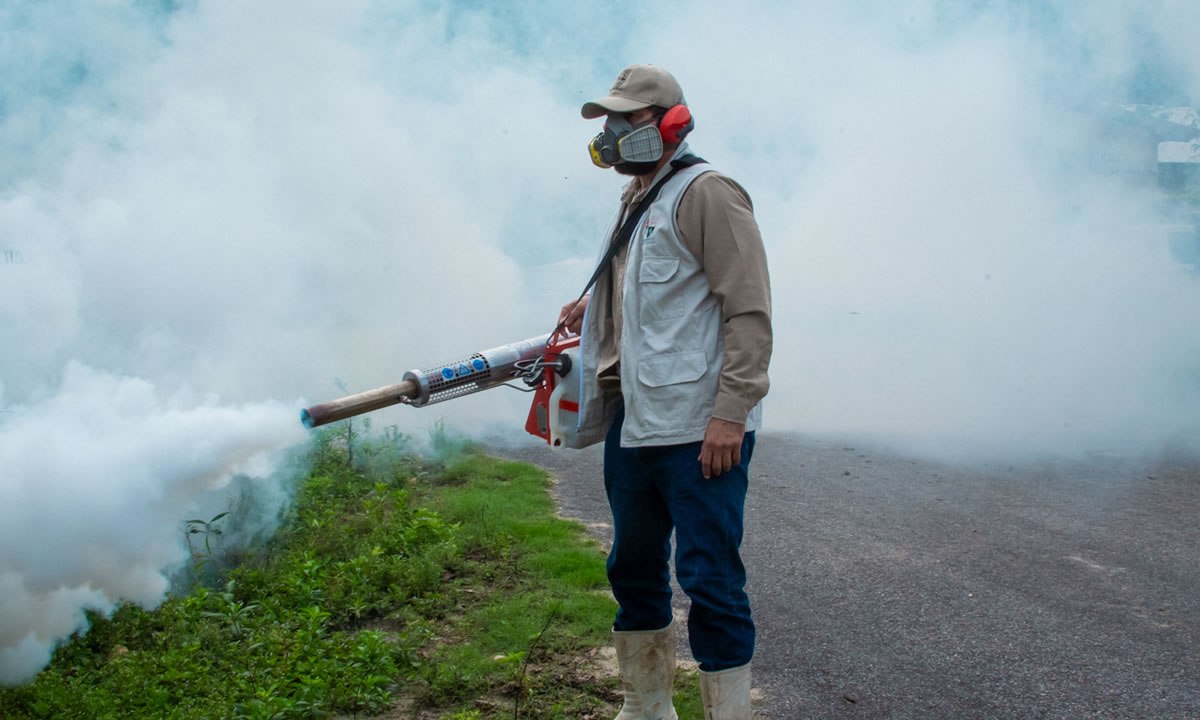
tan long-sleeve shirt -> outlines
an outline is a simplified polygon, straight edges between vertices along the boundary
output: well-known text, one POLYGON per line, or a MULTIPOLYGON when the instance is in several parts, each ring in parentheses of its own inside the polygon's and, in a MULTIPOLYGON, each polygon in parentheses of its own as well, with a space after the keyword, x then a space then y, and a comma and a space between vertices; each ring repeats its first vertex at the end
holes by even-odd
MULTIPOLYGON (((768 366, 773 346, 771 320, 770 284, 765 252, 748 193, 735 181, 715 171, 700 176, 690 185, 682 197, 677 212, 676 227, 682 241, 703 266, 712 292, 721 303, 725 337, 725 358, 712 417, 744 424, 748 413, 766 394, 769 387, 768 366)), ((599 349, 599 381, 606 390, 620 390, 619 348, 623 318, 621 310, 627 250, 623 248, 614 258, 612 271, 608 276, 613 285, 611 312, 614 332, 604 336, 604 343, 599 349)), ((644 192, 636 180, 626 186, 622 198, 625 213, 639 201, 644 192)))

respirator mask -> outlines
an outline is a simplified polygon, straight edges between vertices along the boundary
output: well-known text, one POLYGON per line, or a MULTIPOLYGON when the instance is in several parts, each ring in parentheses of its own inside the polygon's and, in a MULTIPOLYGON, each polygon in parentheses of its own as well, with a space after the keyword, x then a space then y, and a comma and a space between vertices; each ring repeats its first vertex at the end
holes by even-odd
POLYGON ((593 138, 588 147, 592 162, 598 167, 607 169, 619 163, 632 163, 655 162, 661 158, 664 150, 663 139, 655 122, 651 122, 636 128, 622 115, 613 114, 608 116, 603 131, 593 138))

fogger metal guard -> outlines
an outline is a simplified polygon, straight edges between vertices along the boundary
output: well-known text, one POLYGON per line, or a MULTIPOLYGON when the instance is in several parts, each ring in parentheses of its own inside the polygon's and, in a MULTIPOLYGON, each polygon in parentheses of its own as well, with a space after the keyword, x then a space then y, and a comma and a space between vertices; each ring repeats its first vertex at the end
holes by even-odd
POLYGON ((556 332, 477 352, 444 364, 406 371, 400 383, 375 389, 305 408, 300 415, 305 427, 316 427, 392 405, 401 404, 423 407, 516 382, 522 383, 534 394, 525 429, 555 447, 577 447, 579 374, 577 370, 579 337, 565 338, 556 332))

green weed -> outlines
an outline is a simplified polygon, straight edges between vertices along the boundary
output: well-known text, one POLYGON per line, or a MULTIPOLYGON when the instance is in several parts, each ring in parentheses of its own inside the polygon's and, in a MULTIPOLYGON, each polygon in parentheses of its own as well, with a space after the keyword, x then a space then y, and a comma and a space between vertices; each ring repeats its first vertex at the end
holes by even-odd
POLYGON ((457 720, 602 716, 612 710, 616 680, 596 680, 587 658, 592 649, 606 643, 614 605, 607 593, 602 552, 585 538, 578 524, 555 517, 545 474, 536 468, 486 457, 438 426, 431 437, 435 458, 418 457, 407 437, 391 429, 371 438, 364 423, 316 431, 307 459, 308 469, 275 536, 239 557, 239 563, 216 562, 221 537, 237 532, 238 513, 188 521, 183 528, 195 565, 190 585, 154 611, 122 605, 109 617, 89 615, 90 629, 57 649, 52 664, 27 686, 0 690, 0 718, 24 718, 234 718, 248 720, 361 717, 382 713, 398 703, 457 720))

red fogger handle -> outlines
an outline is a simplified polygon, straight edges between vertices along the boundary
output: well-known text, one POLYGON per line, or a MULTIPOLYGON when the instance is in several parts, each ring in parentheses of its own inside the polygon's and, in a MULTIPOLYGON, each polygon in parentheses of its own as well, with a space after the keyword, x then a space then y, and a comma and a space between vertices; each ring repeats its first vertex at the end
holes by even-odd
POLYGON ((555 413, 564 411, 576 416, 579 409, 578 402, 560 397, 555 403, 554 392, 561 382, 571 382, 571 378, 561 378, 559 372, 567 372, 562 364, 571 362, 564 353, 567 349, 579 347, 581 337, 564 338, 555 333, 548 343, 542 359, 544 367, 539 385, 536 387, 525 427, 527 432, 543 439, 549 444, 555 445, 552 419, 555 413))

